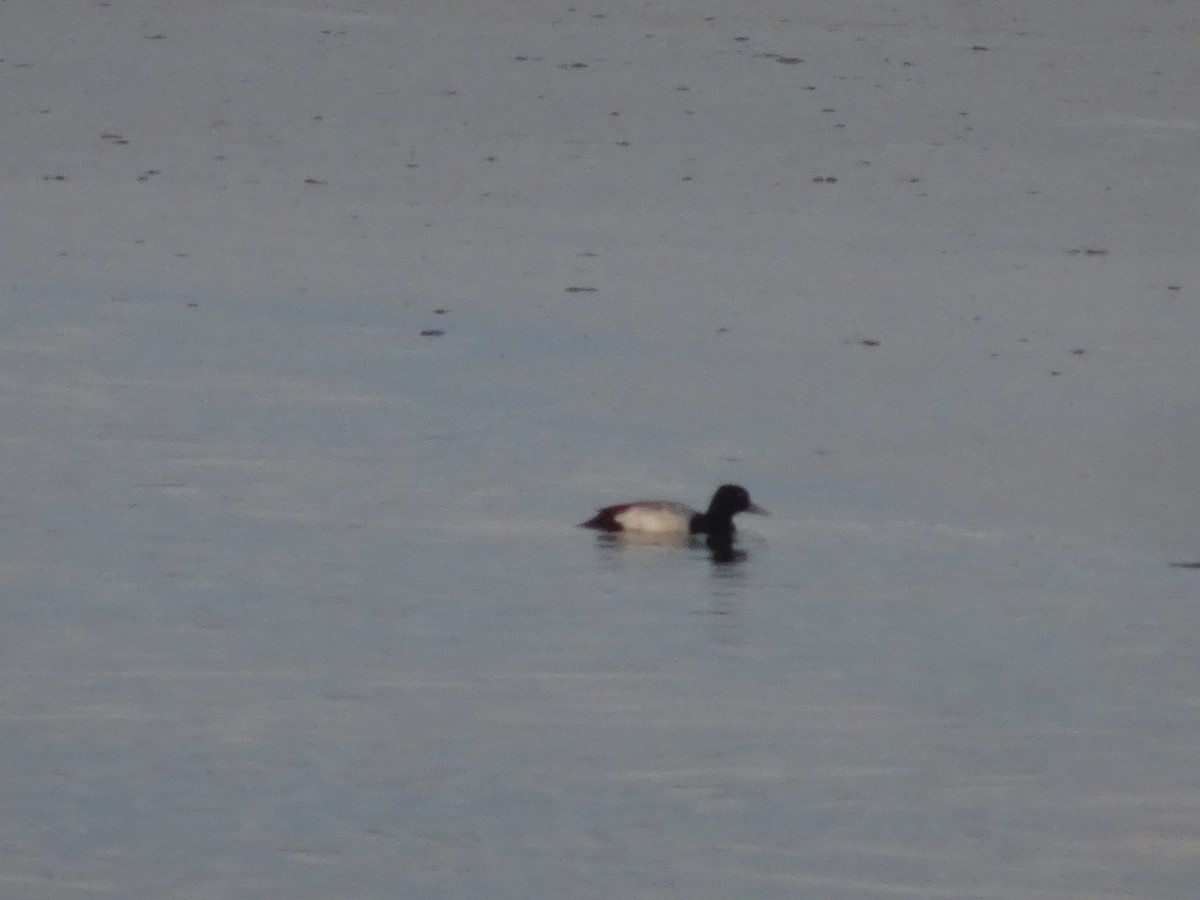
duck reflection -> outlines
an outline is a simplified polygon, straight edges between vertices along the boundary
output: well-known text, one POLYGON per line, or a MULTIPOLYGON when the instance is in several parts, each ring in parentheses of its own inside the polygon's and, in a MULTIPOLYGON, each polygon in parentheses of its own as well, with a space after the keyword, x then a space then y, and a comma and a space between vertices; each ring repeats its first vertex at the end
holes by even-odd
POLYGON ((720 567, 734 566, 749 559, 747 551, 735 547, 735 540, 733 535, 706 535, 702 541, 698 535, 656 535, 631 532, 603 533, 598 537, 597 544, 606 559, 612 559, 622 548, 631 547, 654 549, 706 549, 713 565, 720 567))

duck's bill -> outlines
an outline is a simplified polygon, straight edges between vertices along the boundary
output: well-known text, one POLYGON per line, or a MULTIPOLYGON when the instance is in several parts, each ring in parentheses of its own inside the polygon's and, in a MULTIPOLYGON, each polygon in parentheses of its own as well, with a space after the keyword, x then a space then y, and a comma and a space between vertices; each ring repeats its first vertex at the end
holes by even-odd
POLYGON ((745 511, 749 513, 754 514, 769 516, 770 514, 767 510, 757 505, 752 503, 745 511))

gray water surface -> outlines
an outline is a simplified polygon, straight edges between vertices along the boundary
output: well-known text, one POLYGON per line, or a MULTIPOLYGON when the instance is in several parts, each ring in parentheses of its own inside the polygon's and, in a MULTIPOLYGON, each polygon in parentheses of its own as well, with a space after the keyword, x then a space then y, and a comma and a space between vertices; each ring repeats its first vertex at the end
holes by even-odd
POLYGON ((774 3, 412 4, 294 0, 249 4, 6 4, 0 16, 0 806, 0 897, 20 900, 434 898, 1189 900, 1200 895, 1200 578, 1168 563, 1200 559, 1195 444, 1200 431, 1195 18, 1187 4, 774 3), (717 564, 703 547, 628 547, 574 527, 600 506, 649 496, 700 504, 724 481, 743 482, 771 517, 743 517, 739 561, 717 564))
POLYGON ((26 325, 27 366, 9 370, 8 419, 43 424, 9 436, 4 605, 3 882, 10 897, 314 897, 741 896, 1187 897, 1196 879, 1195 575, 1150 557, 1093 542, 949 528, 895 517, 896 498, 829 482, 805 492, 764 479, 773 517, 743 517, 740 562, 718 565, 702 547, 647 547, 608 541, 573 525, 612 495, 566 474, 589 437, 528 419, 535 406, 550 424, 570 406, 561 390, 504 385, 503 364, 458 347, 454 330, 435 341, 269 314, 230 328, 205 325, 208 305, 161 304, 135 314, 109 301, 88 328, 26 325), (40 370, 36 347, 74 351, 40 370), (229 357, 221 377, 204 375, 210 353, 229 357), (490 364, 499 375, 491 386, 471 378, 490 364), (283 333, 290 350, 255 352, 283 333))

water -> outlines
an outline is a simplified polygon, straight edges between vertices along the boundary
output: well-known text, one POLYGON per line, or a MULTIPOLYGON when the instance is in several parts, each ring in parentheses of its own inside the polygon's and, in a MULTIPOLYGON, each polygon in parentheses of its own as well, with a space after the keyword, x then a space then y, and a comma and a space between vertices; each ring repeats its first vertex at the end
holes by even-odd
POLYGON ((1200 894, 1200 695, 1196 675, 1198 573, 1168 563, 1198 559, 1195 193, 1194 25, 1185 4, 1053 4, 769 4, 453 4, 158 4, 8 5, 0 35, 3 96, 0 320, 0 897, 24 900, 330 898, 971 898, 975 900, 1190 900, 1200 894), (773 516, 745 517, 738 561, 716 562, 703 547, 623 546, 574 527, 600 506, 650 495, 701 505, 725 481, 744 483, 773 516))
MULTIPOLYGON (((744 517, 739 562, 715 563, 704 547, 632 547, 573 527, 598 505, 623 498, 578 467, 597 433, 574 429, 571 411, 587 399, 559 382, 525 385, 504 363, 520 342, 490 356, 454 332, 424 341, 382 324, 353 330, 296 312, 286 319, 168 303, 104 314, 84 330, 29 323, 28 345, 75 347, 58 369, 10 368, 8 418, 40 424, 9 435, 4 613, 4 883, 11 896, 362 897, 688 896, 1187 896, 1196 876, 1193 832, 1197 800, 1194 576, 1129 547, 903 519, 897 494, 840 483, 745 479, 772 518, 744 517)), ((711 485, 696 483, 680 499, 702 503, 711 485)))

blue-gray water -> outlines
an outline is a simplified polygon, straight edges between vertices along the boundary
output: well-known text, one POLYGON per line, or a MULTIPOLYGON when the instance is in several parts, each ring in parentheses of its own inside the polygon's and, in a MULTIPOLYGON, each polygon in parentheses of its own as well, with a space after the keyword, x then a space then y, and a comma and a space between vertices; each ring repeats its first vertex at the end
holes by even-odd
POLYGON ((273 0, 257 3, 0 3, 0 896, 3 900, 457 898, 1191 900, 1200 895, 1200 573, 1168 564, 1200 560, 1196 454, 1200 360, 1195 14, 1187 3, 734 2, 393 4, 368 0, 273 0), (602 505, 652 495, 699 505, 723 481, 743 482, 772 517, 745 517, 741 562, 716 566, 703 548, 621 547, 574 526, 602 505))
MULTIPOLYGON (((3 889, 11 897, 893 897, 1188 897, 1197 882, 1196 575, 1132 547, 1002 531, 972 531, 905 517, 903 496, 841 482, 744 474, 771 518, 743 517, 742 562, 716 565, 704 549, 625 546, 573 527, 597 505, 622 498, 577 473, 598 435, 574 429, 570 387, 508 383, 523 364, 483 353, 455 314, 432 314, 447 334, 421 339, 419 315, 356 330, 299 312, 243 316, 206 301, 146 303, 79 300, 97 313, 61 327, 32 316, 8 346, 4 515, 2 835, 3 889)), ((699 503, 712 485, 696 480, 677 487, 699 503)), ((649 453, 672 450, 647 431, 649 453)))

